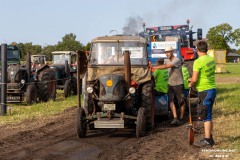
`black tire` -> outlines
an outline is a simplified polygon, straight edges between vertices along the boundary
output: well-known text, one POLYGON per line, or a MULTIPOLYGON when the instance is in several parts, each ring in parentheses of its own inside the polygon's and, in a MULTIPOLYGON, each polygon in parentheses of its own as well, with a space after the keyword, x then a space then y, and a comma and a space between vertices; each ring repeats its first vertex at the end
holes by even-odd
POLYGON ((146 108, 140 107, 137 114, 136 129, 136 136, 137 138, 142 137, 145 135, 146 125, 145 109, 146 108))
POLYGON ((77 95, 77 79, 74 77, 72 77, 71 80, 71 87, 73 94, 73 95, 77 95))
POLYGON ((40 101, 47 102, 50 98, 54 100, 55 100, 56 96, 56 81, 53 70, 49 68, 50 69, 46 69, 42 71, 41 71, 38 77, 37 90, 37 95, 40 101))
POLYGON ((26 103, 29 105, 31 105, 31 104, 36 102, 37 97, 36 88, 34 85, 31 84, 27 86, 27 89, 25 95, 26 99, 26 103))
POLYGON ((77 134, 78 138, 82 138, 86 137, 87 129, 87 123, 86 116, 85 112, 83 108, 79 108, 77 109, 76 120, 76 124, 77 134))
POLYGON ((153 97, 152 92, 153 92, 152 87, 151 81, 146 83, 145 83, 142 88, 142 91, 141 96, 142 94, 141 104, 140 106, 144 108, 145 108, 146 124, 146 129, 149 130, 152 128, 153 128, 154 124, 153 120, 154 114, 152 114, 152 110, 153 100, 152 95, 153 97))
POLYGON ((66 98, 70 96, 71 94, 72 89, 71 88, 71 79, 70 81, 69 79, 65 81, 64 88, 64 97, 66 98))

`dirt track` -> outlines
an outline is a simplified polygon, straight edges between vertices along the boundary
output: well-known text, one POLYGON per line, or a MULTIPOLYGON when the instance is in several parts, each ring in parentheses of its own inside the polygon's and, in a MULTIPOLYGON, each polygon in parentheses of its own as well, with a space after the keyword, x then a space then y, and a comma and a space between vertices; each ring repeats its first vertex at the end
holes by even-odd
POLYGON ((64 160, 68 159, 75 160, 80 160, 84 159, 91 160, 98 159, 103 160, 136 159, 156 160, 161 159, 197 159, 200 149, 188 145, 187 140, 187 133, 186 124, 178 127, 169 127, 169 121, 164 121, 157 124, 156 128, 145 136, 139 139, 135 138, 135 133, 134 129, 104 130, 96 130, 88 131, 88 137, 83 139, 78 139, 76 135, 75 124, 75 119, 76 107, 72 107, 64 112, 63 114, 57 115, 49 119, 27 121, 18 125, 7 126, 1 127, 0 142, 0 160, 9 159, 34 159, 38 160, 42 159, 51 160, 64 160))

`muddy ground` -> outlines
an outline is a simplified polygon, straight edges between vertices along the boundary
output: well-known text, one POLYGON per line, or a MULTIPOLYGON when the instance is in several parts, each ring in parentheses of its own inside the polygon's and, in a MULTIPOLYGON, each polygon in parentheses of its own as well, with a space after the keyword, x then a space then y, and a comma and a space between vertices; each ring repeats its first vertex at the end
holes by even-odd
MULTIPOLYGON (((77 107, 72 107, 63 113, 48 119, 30 120, 17 125, 10 125, 1 127, 0 140, 0 160, 10 159, 15 160, 19 159, 50 160, 98 160, 135 160, 144 159, 148 160, 183 159, 198 159, 201 152, 201 150, 188 145, 186 124, 175 127, 169 126, 170 119, 162 120, 158 118, 156 120, 156 127, 144 137, 140 138, 136 138, 134 128, 125 129, 97 130, 88 131, 87 138, 81 139, 77 138, 75 126, 75 116, 77 107)), ((202 135, 196 135, 197 139, 202 138, 202 135)))
MULTIPOLYGON (((113 130, 94 130, 88 131, 87 138, 81 139, 77 138, 75 126, 75 116, 77 107, 71 107, 63 113, 47 119, 29 120, 20 124, 10 125, 0 127, 0 160, 16 160, 18 159, 31 160, 93 160, 166 160, 209 159, 212 155, 207 154, 202 150, 189 145, 187 138, 187 131, 186 127, 187 123, 187 117, 185 125, 175 127, 169 126, 171 119, 167 119, 157 118, 155 129, 147 133, 147 135, 141 138, 136 139, 134 128, 113 130)), ((217 78, 217 82, 228 83, 240 82, 239 78, 230 78, 217 78)), ((201 133, 195 136, 195 140, 200 140, 203 136, 201 133)), ((202 127, 201 123, 198 127, 202 127)))

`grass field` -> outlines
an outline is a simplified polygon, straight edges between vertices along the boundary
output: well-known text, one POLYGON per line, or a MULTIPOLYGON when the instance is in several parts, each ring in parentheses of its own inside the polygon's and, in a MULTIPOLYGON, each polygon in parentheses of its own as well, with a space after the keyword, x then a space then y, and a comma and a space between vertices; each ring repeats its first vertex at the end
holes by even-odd
POLYGON ((57 99, 56 101, 52 101, 52 100, 46 103, 39 103, 29 106, 23 103, 21 104, 9 104, 7 105, 11 106, 11 111, 10 111, 8 106, 7 115, 5 116, 0 116, 0 126, 7 124, 11 124, 21 122, 27 119, 43 118, 47 118, 51 116, 52 115, 57 114, 62 112, 66 109, 73 106, 77 106, 78 102, 77 100, 77 96, 74 96, 68 97, 66 100, 63 96, 63 91, 57 91, 57 99))
MULTIPOLYGON (((239 98, 240 92, 240 63, 235 64, 231 63, 226 65, 226 70, 230 72, 226 74, 216 74, 217 84, 217 93, 216 104, 214 105, 213 114, 214 130, 213 135, 217 144, 215 148, 225 150, 231 150, 225 154, 225 151, 222 155, 226 154, 233 159, 240 159, 239 153, 240 143, 240 102, 239 98)), ((49 117, 52 115, 57 114, 62 112, 66 109, 73 106, 77 106, 77 96, 73 96, 66 99, 63 98, 63 93, 58 91, 57 100, 46 103, 33 104, 32 106, 28 106, 23 104, 16 104, 12 105, 11 116, 9 109, 6 116, 0 116, 0 126, 21 122, 27 119, 40 119, 49 117)))
POLYGON ((217 93, 216 104, 213 110, 213 121, 214 125, 213 134, 217 143, 217 147, 221 151, 225 151, 218 154, 219 158, 226 156, 231 159, 240 159, 239 151, 240 145, 240 102, 239 98, 240 92, 240 63, 236 64, 227 64, 226 69, 231 72, 227 74, 217 74, 216 77, 221 82, 217 82, 217 93), (231 78, 236 78, 233 82, 231 78))

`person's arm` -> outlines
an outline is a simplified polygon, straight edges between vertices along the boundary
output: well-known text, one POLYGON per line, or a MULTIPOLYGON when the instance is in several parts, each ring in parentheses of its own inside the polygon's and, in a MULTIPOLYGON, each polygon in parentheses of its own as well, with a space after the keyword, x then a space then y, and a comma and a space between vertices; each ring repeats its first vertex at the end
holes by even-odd
POLYGON ((151 67, 154 69, 165 69, 173 67, 173 64, 171 63, 167 64, 156 66, 151 67))
POLYGON ((191 78, 189 83, 188 86, 190 88, 196 85, 196 84, 198 80, 199 72, 195 71, 193 71, 193 73, 192 78, 191 78))

